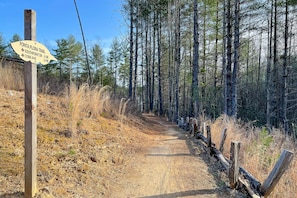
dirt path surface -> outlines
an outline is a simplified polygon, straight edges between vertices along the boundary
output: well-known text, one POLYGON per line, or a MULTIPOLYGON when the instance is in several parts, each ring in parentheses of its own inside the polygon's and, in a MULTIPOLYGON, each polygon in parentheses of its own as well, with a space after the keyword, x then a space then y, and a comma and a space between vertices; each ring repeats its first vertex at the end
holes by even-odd
POLYGON ((131 155, 127 168, 121 177, 126 179, 116 179, 112 189, 111 197, 141 197, 145 198, 190 197, 232 197, 222 181, 218 180, 218 174, 213 165, 206 157, 205 153, 199 149, 199 147, 194 145, 193 141, 188 138, 186 132, 180 129, 175 125, 159 118, 149 115, 145 115, 155 132, 155 134, 151 134, 149 140, 144 140, 135 154, 131 155))

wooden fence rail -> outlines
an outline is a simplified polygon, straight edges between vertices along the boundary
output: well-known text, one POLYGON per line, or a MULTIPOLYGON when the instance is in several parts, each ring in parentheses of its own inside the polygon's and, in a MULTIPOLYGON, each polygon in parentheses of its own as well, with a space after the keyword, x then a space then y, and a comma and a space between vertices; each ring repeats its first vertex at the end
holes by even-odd
POLYGON ((288 167, 291 162, 293 158, 293 152, 287 150, 283 150, 281 155, 275 166, 265 181, 261 184, 255 177, 242 167, 240 167, 239 162, 239 155, 240 147, 241 143, 237 141, 232 141, 231 144, 230 155, 230 159, 225 158, 222 153, 224 149, 224 145, 227 135, 227 129, 224 129, 222 132, 219 150, 215 147, 215 144, 211 142, 211 131, 210 127, 203 123, 202 127, 202 131, 199 131, 200 127, 200 123, 196 119, 187 117, 187 119, 183 118, 178 121, 178 126, 190 132, 191 136, 201 140, 203 143, 202 145, 209 151, 208 153, 218 159, 227 172, 229 179, 230 188, 237 188, 241 186, 245 186, 245 188, 251 197, 255 198, 260 197, 268 197, 288 167), (204 136, 206 131, 207 137, 204 136))

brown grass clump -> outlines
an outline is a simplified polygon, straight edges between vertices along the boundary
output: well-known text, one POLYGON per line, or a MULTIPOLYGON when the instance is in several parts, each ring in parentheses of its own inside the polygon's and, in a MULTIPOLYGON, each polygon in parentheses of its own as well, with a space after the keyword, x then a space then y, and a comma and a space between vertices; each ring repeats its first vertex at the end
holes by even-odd
MULTIPOLYGON (((285 137, 281 131, 274 129, 269 135, 267 129, 254 127, 251 123, 241 123, 243 122, 224 116, 220 116, 215 122, 211 124, 212 140, 218 147, 220 143, 222 130, 227 127, 227 137, 224 146, 224 151, 223 153, 225 157, 229 158, 231 141, 241 141, 240 158, 241 166, 247 170, 262 183, 264 182, 273 168, 281 153, 285 149, 296 152, 296 146, 290 138, 285 137)), ((297 169, 296 157, 295 157, 289 168, 283 176, 278 184, 270 196, 271 197, 294 197, 297 193, 297 169)))

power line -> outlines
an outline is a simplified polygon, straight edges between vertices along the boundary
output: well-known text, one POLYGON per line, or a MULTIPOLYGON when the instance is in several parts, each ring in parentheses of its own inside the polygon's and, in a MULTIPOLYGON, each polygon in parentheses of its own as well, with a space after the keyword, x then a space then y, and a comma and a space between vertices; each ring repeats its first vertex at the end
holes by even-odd
POLYGON ((90 86, 92 83, 92 79, 90 67, 89 63, 87 50, 86 45, 85 38, 82 25, 78 9, 76 2, 76 0, 74 0, 74 2, 78 18, 81 31, 83 40, 84 47, 86 59, 86 62, 88 70, 88 80, 90 82, 88 82, 90 86))

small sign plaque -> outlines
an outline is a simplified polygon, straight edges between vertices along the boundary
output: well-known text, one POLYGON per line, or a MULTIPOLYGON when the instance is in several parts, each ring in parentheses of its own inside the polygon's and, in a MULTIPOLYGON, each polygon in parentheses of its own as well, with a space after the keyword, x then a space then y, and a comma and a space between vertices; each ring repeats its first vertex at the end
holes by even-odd
POLYGON ((19 41, 11 43, 11 45, 14 51, 19 55, 21 59, 25 61, 29 61, 36 64, 36 63, 40 63, 44 65, 49 63, 51 59, 52 60, 56 60, 56 58, 50 54, 49 50, 43 45, 41 43, 31 40, 22 40, 24 41, 19 41))

